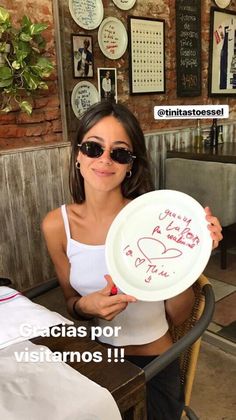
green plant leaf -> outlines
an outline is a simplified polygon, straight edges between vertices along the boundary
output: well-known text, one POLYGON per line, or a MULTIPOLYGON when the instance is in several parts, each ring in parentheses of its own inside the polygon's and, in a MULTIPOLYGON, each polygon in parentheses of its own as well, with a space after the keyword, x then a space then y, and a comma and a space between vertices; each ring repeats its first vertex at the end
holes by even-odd
POLYGON ((13 82, 13 78, 10 79, 0 80, 0 88, 4 88, 10 86, 13 82))
POLYGON ((0 81, 2 80, 6 80, 12 78, 12 72, 10 68, 6 66, 2 66, 4 67, 0 67, 0 81))
POLYGON ((54 67, 51 61, 48 59, 44 57, 39 57, 37 62, 35 66, 33 66, 34 70, 43 78, 49 77, 54 67))
POLYGON ((24 101, 19 102, 19 105, 22 111, 25 112, 29 115, 33 114, 32 113, 32 108, 31 104, 27 101, 24 100, 24 101))
POLYGON ((19 50, 17 51, 16 52, 16 57, 18 62, 22 63, 25 58, 29 55, 29 51, 25 50, 26 51, 19 50))
POLYGON ((24 71, 22 75, 23 78, 26 83, 25 89, 33 90, 37 89, 38 85, 40 81, 38 77, 27 71, 24 71))
POLYGON ((3 53, 5 52, 6 48, 6 42, 0 42, 0 52, 3 53))
POLYGON ((0 7, 0 22, 1 24, 6 22, 10 20, 10 16, 6 9, 5 9, 2 7, 0 7))
POLYGON ((29 28, 32 23, 32 22, 28 16, 23 16, 21 23, 22 27, 27 28, 29 28))
POLYGON ((26 56, 30 54, 31 50, 31 47, 28 42, 20 41, 17 43, 15 41, 14 46, 16 53, 16 54, 20 53, 19 54, 23 53, 27 55, 26 56))
POLYGON ((38 84, 38 88, 45 90, 48 90, 48 86, 47 83, 43 82, 41 82, 38 84))
POLYGON ((20 36, 20 40, 23 41, 28 42, 32 40, 32 37, 28 34, 24 32, 21 32, 20 36))
POLYGON ((16 70, 17 70, 21 68, 21 63, 20 62, 15 60, 15 61, 12 62, 12 67, 16 70))
POLYGON ((32 24, 29 29, 31 35, 37 35, 39 34, 46 29, 47 29, 48 25, 44 23, 35 23, 37 24, 32 24))
POLYGON ((7 113, 11 111, 12 109, 11 105, 9 104, 7 105, 2 109, 0 109, 0 112, 5 113, 7 113))

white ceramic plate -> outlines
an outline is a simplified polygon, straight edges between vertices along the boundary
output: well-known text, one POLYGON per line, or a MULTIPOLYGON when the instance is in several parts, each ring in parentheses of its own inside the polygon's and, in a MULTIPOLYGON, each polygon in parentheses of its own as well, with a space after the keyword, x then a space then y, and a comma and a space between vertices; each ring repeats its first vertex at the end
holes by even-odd
POLYGON ((71 98, 71 102, 72 108, 77 118, 80 118, 81 116, 90 106, 99 101, 98 92, 95 86, 91 83, 87 81, 82 81, 78 83, 77 83, 74 88, 72 92, 71 98))
POLYGON ((128 10, 132 8, 136 2, 136 0, 113 0, 113 2, 119 9, 124 10, 128 10))
POLYGON ((203 271, 210 257, 212 246, 212 242, 205 217, 205 212, 201 205, 194 199, 186 194, 171 190, 160 190, 147 193, 130 202, 117 216, 110 227, 107 237, 105 251, 108 271, 117 287, 123 292, 135 296, 138 300, 149 301, 155 301, 164 300, 177 295, 192 285, 203 271))
POLYGON ((231 2, 231 0, 215 0, 215 4, 220 8, 223 8, 221 9, 228 7, 231 2))
POLYGON ((92 30, 98 27, 103 19, 104 11, 102 0, 69 0, 69 9, 72 17, 77 24, 82 28, 88 30, 92 30))
POLYGON ((111 59, 117 59, 121 57, 126 51, 128 42, 128 38, 126 30, 122 22, 118 19, 114 17, 109 17, 104 19, 99 28, 98 33, 98 39, 99 45, 101 50, 105 56, 111 59))

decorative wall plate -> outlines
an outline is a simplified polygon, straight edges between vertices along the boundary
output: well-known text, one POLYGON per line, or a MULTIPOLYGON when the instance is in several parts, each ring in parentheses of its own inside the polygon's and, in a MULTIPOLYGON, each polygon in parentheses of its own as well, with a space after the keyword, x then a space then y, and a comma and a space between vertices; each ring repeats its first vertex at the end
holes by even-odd
POLYGON ((215 3, 218 7, 223 9, 229 6, 231 2, 231 0, 215 0, 215 3))
POLYGON ((136 2, 136 0, 113 0, 113 2, 119 9, 124 10, 128 10, 132 8, 136 2))
POLYGON ((98 39, 99 45, 101 50, 105 56, 111 59, 117 59, 121 57, 125 52, 127 48, 128 40, 127 33, 125 27, 122 22, 118 19, 114 17, 109 17, 104 19, 99 28, 98 33, 98 39))
POLYGON ((105 252, 108 271, 117 287, 123 292, 134 296, 138 299, 144 301, 153 301, 164 300, 179 294, 192 285, 203 271, 210 257, 212 246, 212 241, 205 217, 205 212, 202 206, 194 199, 188 195, 181 192, 170 190, 160 190, 147 193, 135 199, 122 209, 111 224, 106 241, 105 252))
POLYGON ((69 9, 72 17, 77 24, 82 28, 88 30, 92 30, 98 27, 103 19, 104 11, 102 0, 69 0, 69 9))
POLYGON ((95 86, 91 83, 87 81, 82 81, 78 83, 77 83, 74 88, 72 92, 71 99, 71 103, 73 111, 77 118, 80 118, 85 111, 91 106, 95 103, 97 103, 99 100, 98 92, 95 86))

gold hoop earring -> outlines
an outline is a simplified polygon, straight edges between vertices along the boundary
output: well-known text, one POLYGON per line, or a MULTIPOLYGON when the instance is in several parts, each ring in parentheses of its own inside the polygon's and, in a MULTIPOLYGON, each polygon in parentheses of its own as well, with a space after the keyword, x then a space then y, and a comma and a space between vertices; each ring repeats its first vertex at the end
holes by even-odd
POLYGON ((77 170, 80 170, 80 164, 77 160, 75 164, 77 170))
POLYGON ((132 174, 132 171, 131 170, 126 173, 126 178, 131 178, 132 174))

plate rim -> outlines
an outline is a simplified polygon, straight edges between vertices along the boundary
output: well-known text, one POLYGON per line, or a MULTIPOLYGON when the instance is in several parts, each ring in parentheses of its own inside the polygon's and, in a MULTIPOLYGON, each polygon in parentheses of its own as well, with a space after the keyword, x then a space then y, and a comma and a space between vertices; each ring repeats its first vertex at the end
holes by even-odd
POLYGON ((231 2, 231 0, 215 0, 215 3, 219 8, 223 9, 229 6, 231 2))
POLYGON ((99 27, 103 19, 104 13, 104 7, 102 1, 102 0, 93 0, 97 7, 98 5, 97 9, 101 11, 101 16, 99 19, 98 23, 96 23, 96 26, 90 26, 82 24, 81 23, 77 17, 75 15, 72 5, 73 0, 69 0, 69 10, 72 17, 76 24, 82 28, 86 30, 93 30, 99 27), (99 3, 97 2, 99 1, 99 3))
MULTIPOLYGON (((128 294, 135 296, 138 300, 145 301, 162 301, 168 299, 181 293, 193 284, 202 273, 210 257, 212 249, 212 240, 209 233, 207 237, 207 229, 204 238, 204 246, 202 246, 199 258, 202 263, 201 265, 197 264, 191 271, 191 280, 189 274, 185 275, 185 281, 183 286, 183 282, 174 284, 163 290, 155 291, 146 290, 138 288, 126 282, 122 277, 117 267, 117 266, 112 267, 114 256, 114 250, 112 253, 112 240, 114 243, 114 237, 119 227, 120 222, 122 222, 124 218, 127 220, 130 212, 132 211, 136 201, 137 205, 143 200, 147 201, 146 195, 149 194, 155 196, 154 199, 159 195, 166 195, 171 193, 176 196, 182 197, 185 196, 189 202, 196 204, 197 213, 203 217, 205 213, 203 208, 199 202, 187 194, 176 190, 166 190, 156 190, 142 195, 133 200, 121 210, 114 220, 108 232, 105 243, 105 258, 109 274, 114 278, 115 274, 115 281, 122 292, 128 294)), ((207 220, 206 225, 207 227, 207 220)))
MULTIPOLYGON (((80 85, 84 84, 85 85, 89 88, 95 92, 96 92, 97 97, 97 101, 99 101, 98 91, 95 85, 94 85, 89 81, 85 80, 83 81, 79 81, 74 87, 71 94, 71 103, 72 109, 76 117, 79 118, 82 114, 83 113, 79 114, 75 111, 74 103, 74 99, 73 101, 75 94, 76 90, 80 87, 80 85)), ((96 103, 95 101, 94 103, 96 103)))
POLYGON ((128 43, 128 36, 127 31, 122 21, 116 17, 110 16, 104 19, 99 27, 98 32, 98 40, 99 46, 102 52, 107 58, 115 60, 120 58, 123 56, 127 49, 128 43), (102 42, 102 32, 105 25, 105 24, 110 21, 114 21, 118 23, 121 27, 125 36, 125 44, 123 50, 123 52, 119 55, 114 57, 114 55, 111 55, 106 52, 108 51, 104 49, 102 42))
POLYGON ((128 7, 121 7, 118 3, 117 5, 117 1, 119 4, 120 0, 113 0, 113 3, 121 10, 129 10, 133 7, 137 0, 129 0, 128 7))

